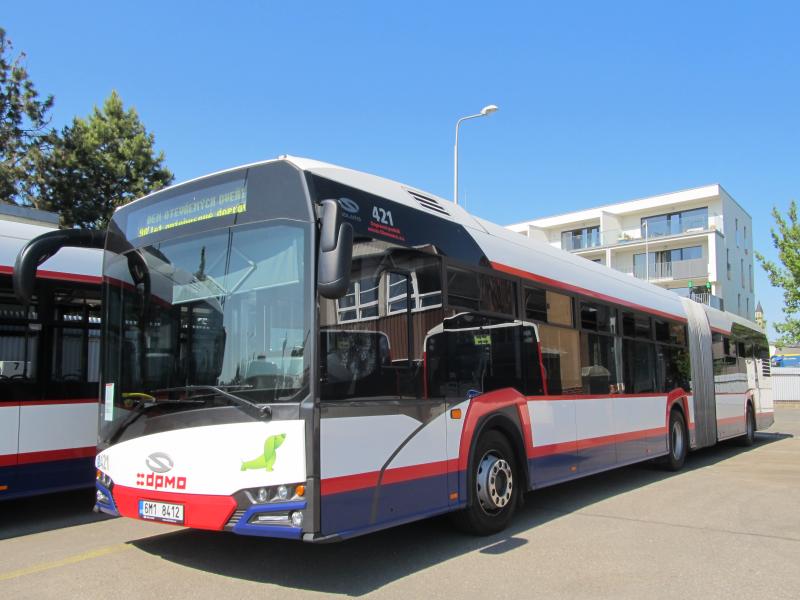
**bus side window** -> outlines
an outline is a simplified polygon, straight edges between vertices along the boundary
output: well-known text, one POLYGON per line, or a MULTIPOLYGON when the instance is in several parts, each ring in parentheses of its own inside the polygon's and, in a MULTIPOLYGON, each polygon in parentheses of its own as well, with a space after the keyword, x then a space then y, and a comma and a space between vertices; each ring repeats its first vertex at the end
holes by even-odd
POLYGON ((441 262, 438 257, 372 240, 359 240, 354 247, 350 287, 342 298, 335 300, 320 298, 320 351, 322 384, 321 397, 325 400, 419 398, 424 396, 423 368, 423 347, 427 333, 442 322, 441 262))
POLYGON ((27 308, 21 305, 10 295, 3 294, 0 298, 0 315, 2 322, 0 326, 0 381, 4 382, 19 381, 30 381, 36 379, 37 353, 41 325, 38 319, 37 306, 33 303, 27 308))
POLYGON ((578 330, 547 325, 539 325, 539 330, 543 365, 546 377, 548 395, 579 394, 583 392, 583 386, 581 376, 580 343, 578 330))

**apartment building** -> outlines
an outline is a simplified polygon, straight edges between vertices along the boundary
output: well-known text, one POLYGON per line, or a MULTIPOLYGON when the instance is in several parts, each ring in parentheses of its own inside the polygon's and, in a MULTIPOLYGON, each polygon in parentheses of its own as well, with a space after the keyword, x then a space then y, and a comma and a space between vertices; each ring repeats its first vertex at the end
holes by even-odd
POLYGON ((509 225, 509 229, 658 285, 700 302, 735 313, 752 320, 755 312, 753 271, 752 218, 719 184, 707 186, 557 215, 509 225))

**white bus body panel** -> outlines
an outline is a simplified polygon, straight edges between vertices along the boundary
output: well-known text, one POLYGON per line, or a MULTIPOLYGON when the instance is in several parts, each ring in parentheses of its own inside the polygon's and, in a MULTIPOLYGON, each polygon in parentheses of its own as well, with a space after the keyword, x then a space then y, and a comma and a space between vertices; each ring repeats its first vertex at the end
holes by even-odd
POLYGON ((305 459, 305 426, 302 420, 226 424, 187 428, 148 435, 119 443, 103 451, 97 458, 97 467, 111 477, 115 484, 137 489, 209 495, 231 495, 242 489, 293 483, 306 482, 305 459), (182 485, 176 480, 172 487, 156 479, 154 471, 148 467, 148 457, 156 453, 166 453, 173 462, 173 467, 162 475, 177 478, 185 478, 182 485), (245 468, 245 463, 256 460, 265 453, 265 443, 270 437, 283 434, 285 438, 275 451, 276 457, 271 471, 266 468, 245 468))

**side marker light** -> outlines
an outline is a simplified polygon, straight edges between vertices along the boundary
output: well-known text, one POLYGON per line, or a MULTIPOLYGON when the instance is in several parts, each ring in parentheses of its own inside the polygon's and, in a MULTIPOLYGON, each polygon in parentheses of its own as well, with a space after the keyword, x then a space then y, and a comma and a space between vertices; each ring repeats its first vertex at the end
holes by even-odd
POLYGON ((450 412, 451 419, 457 420, 462 418, 462 413, 461 409, 452 409, 450 412))

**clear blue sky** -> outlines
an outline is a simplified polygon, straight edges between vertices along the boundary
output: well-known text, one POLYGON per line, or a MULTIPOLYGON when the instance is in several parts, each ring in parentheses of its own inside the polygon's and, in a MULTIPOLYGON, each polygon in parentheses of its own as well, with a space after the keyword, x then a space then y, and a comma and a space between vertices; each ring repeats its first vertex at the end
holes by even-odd
MULTIPOLYGON (((472 213, 503 224, 574 209, 719 182, 752 214, 755 248, 775 257, 769 237, 771 205, 784 210, 800 189, 800 10, 797 3, 731 2, 412 3, 358 2, 160 2, 6 2, 0 20, 17 49, 28 53, 27 67, 40 92, 55 94, 54 125, 62 126, 75 115, 86 115, 115 88, 140 114, 179 181, 226 167, 287 153, 316 158, 397 179, 448 198, 452 195, 452 147, 454 120, 491 102, 501 106, 498 114, 465 125, 461 141, 461 187, 472 213)), ((770 321, 781 319, 782 298, 757 267, 756 292, 770 321)))

